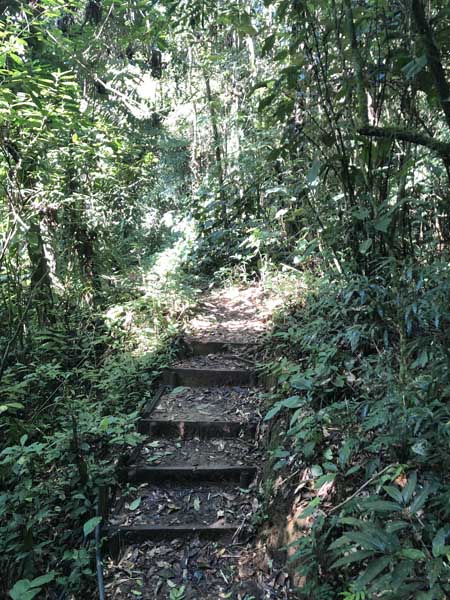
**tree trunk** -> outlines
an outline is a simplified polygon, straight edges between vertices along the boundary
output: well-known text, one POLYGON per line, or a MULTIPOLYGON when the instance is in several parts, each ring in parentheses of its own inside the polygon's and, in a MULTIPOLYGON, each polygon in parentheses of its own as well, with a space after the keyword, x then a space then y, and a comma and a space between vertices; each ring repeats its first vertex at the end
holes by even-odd
POLYGON ((412 0, 412 10, 415 22, 425 50, 426 58, 432 74, 439 99, 448 126, 450 129, 450 85, 446 78, 444 69, 442 65, 440 50, 435 42, 432 30, 426 18, 423 3, 419 0, 412 0))
POLYGON ((369 123, 368 116, 368 102, 363 73, 362 60, 357 40, 351 4, 351 0, 344 0, 346 18, 348 34, 350 38, 352 59, 355 75, 358 100, 358 113, 361 126, 367 125, 369 123))
POLYGON ((215 153, 215 157, 218 176, 221 211, 221 216, 223 221, 224 227, 228 227, 228 219, 225 193, 224 186, 224 174, 221 141, 218 127, 217 114, 214 105, 209 77, 205 74, 205 80, 206 96, 210 113, 211 123, 215 153))
POLYGON ((52 322, 51 309, 53 305, 53 297, 50 270, 45 253, 41 230, 38 222, 33 222, 30 227, 29 232, 27 246, 31 269, 31 290, 34 295, 34 303, 40 324, 45 324, 52 322))

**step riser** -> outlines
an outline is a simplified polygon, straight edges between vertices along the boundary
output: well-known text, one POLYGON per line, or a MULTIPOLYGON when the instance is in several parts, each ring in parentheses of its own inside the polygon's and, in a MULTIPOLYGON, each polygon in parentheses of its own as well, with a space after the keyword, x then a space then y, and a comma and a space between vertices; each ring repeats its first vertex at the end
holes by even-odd
POLYGON ((214 541, 234 538, 238 528, 235 526, 224 526, 171 526, 165 527, 149 526, 121 527, 113 532, 109 531, 105 531, 109 543, 110 553, 116 554, 119 548, 131 543, 139 543, 147 541, 167 541, 175 539, 189 539, 198 535, 199 539, 214 541))
POLYGON ((231 343, 233 342, 224 342, 212 341, 204 342, 192 340, 186 340, 186 345, 188 349, 187 355, 194 356, 204 356, 210 354, 230 353, 245 350, 255 344, 239 342, 231 343))
POLYGON ((199 369, 172 369, 164 373, 162 380, 163 384, 175 387, 179 386, 196 387, 233 386, 242 386, 244 387, 256 385, 256 377, 251 371, 243 370, 221 370, 199 369))
POLYGON ((159 421, 142 419, 138 424, 138 432, 144 434, 148 434, 154 437, 161 436, 171 438, 186 438, 199 437, 203 439, 218 438, 233 438, 241 435, 246 438, 255 438, 257 427, 257 423, 219 422, 190 422, 168 421, 159 421))
POLYGON ((247 488, 255 478, 257 474, 257 467, 225 467, 194 468, 180 467, 161 468, 153 467, 136 468, 128 473, 128 481, 131 483, 159 483, 163 482, 178 483, 199 483, 238 482, 240 487, 247 488))

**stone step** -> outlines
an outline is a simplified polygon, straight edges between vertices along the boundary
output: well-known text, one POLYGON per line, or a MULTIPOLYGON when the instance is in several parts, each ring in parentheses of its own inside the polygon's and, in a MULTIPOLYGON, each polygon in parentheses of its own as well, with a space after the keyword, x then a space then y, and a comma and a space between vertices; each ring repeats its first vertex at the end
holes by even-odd
POLYGON ((162 377, 162 384, 175 387, 179 386, 198 387, 229 386, 252 386, 256 385, 257 379, 253 371, 245 369, 206 369, 184 368, 173 368, 166 371, 162 377))
POLYGON ((210 464, 211 465, 187 466, 137 466, 128 470, 128 481, 132 483, 153 483, 157 482, 186 483, 198 482, 203 483, 214 483, 228 481, 239 482, 240 487, 245 488, 249 487, 251 483, 257 475, 257 467, 253 465, 245 466, 240 465, 210 464))
POLYGON ((257 432, 258 422, 254 421, 243 422, 239 421, 206 420, 202 421, 198 420, 193 421, 185 420, 175 420, 150 418, 142 419, 138 422, 138 429, 139 433, 152 435, 153 437, 162 436, 171 437, 188 438, 197 436, 201 438, 232 438, 241 436, 247 438, 254 438, 257 432))
POLYGON ((211 354, 230 353, 237 354, 257 345, 256 343, 236 342, 230 341, 200 340, 185 338, 184 342, 189 353, 194 356, 203 356, 211 354))

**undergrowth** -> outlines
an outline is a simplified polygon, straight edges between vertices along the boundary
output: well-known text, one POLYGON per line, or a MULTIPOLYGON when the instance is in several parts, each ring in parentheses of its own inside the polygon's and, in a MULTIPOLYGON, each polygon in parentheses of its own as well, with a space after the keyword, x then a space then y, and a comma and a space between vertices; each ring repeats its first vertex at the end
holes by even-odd
POLYGON ((299 576, 304 576, 299 591, 300 597, 318 599, 344 598, 348 600, 384 598, 395 600, 442 600, 450 595, 450 473, 448 458, 450 435, 449 381, 450 311, 448 303, 450 283, 448 264, 444 260, 414 267, 386 261, 373 276, 322 277, 280 317, 268 343, 272 358, 265 368, 277 381, 273 405, 266 417, 267 421, 287 419, 288 426, 272 456, 274 473, 300 472, 306 484, 300 493, 311 500, 301 516, 310 526, 298 534, 292 559, 299 576))
POLYGON ((197 281, 183 272, 184 251, 181 243, 159 254, 149 264, 115 280, 115 289, 109 291, 115 303, 101 309, 79 308, 68 312, 66 319, 44 328, 36 326, 34 346, 8 366, 2 381, 0 468, 0 596, 23 600, 47 596, 50 589, 54 597, 86 597, 94 580, 93 559, 93 532, 100 519, 96 514, 99 489, 116 484, 116 461, 119 456, 141 440, 135 426, 141 408, 151 392, 153 381, 171 358, 171 342, 195 302, 197 281))

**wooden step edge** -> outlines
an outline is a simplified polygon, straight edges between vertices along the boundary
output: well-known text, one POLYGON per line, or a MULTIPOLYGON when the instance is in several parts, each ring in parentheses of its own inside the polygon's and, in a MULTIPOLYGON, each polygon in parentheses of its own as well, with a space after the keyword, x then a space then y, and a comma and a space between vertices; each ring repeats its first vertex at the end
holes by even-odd
POLYGON ((164 372, 162 376, 162 384, 169 385, 174 387, 183 385, 191 387, 236 386, 254 386, 257 382, 257 378, 254 371, 249 369, 202 369, 178 367, 174 367, 164 372))
POLYGON ((213 438, 222 437, 226 438, 242 436, 247 438, 256 436, 258 421, 195 421, 175 420, 153 419, 141 419, 138 423, 138 432, 144 434, 149 434, 153 436, 159 435, 169 437, 178 437, 183 438, 197 436, 205 438, 213 438))
POLYGON ((198 482, 237 481, 239 482, 240 487, 248 487, 256 476, 258 471, 256 465, 212 465, 186 466, 182 465, 176 466, 142 466, 138 465, 128 470, 128 481, 132 483, 139 483, 169 481, 178 482, 193 481, 198 482))
POLYGON ((240 349, 245 350, 250 347, 258 346, 257 342, 228 341, 200 340, 194 338, 184 337, 183 341, 189 351, 190 356, 204 356, 210 354, 218 354, 228 352, 235 349, 240 349))
POLYGON ((148 416, 152 413, 159 403, 162 396, 169 391, 171 387, 166 384, 160 384, 154 394, 148 401, 145 405, 140 418, 144 418, 148 416))
POLYGON ((133 543, 140 543, 146 541, 164 541, 176 539, 185 539, 197 536, 201 539, 215 541, 223 538, 236 536, 239 530, 239 526, 226 524, 224 525, 187 525, 165 526, 146 525, 124 526, 111 526, 104 529, 102 534, 107 537, 109 550, 111 554, 117 554, 121 546, 133 543))

